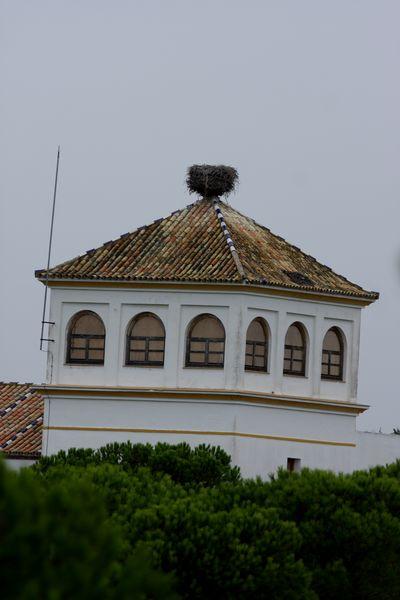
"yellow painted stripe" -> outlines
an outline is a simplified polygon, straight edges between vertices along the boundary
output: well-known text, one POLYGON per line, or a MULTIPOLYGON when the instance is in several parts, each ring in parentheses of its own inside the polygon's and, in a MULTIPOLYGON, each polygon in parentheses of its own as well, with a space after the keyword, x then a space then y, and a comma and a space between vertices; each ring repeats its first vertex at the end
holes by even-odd
POLYGON ((113 432, 146 433, 169 434, 199 435, 218 436, 230 436, 246 438, 265 439, 270 440, 290 442, 336 446, 352 447, 356 447, 356 444, 351 442, 344 442, 325 440, 301 438, 273 435, 237 432, 221 431, 205 431, 195 430, 173 429, 157 429, 135 428, 101 427, 73 426, 45 426, 42 428, 47 430, 68 431, 94 431, 113 432))

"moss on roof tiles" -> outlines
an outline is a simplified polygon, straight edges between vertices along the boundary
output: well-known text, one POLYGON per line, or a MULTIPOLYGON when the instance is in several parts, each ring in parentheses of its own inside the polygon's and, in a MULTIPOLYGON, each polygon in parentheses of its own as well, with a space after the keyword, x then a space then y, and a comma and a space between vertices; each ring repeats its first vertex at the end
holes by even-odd
MULTIPOLYGON (((366 298, 373 300, 379 297, 377 293, 367 291, 338 274, 250 218, 243 215, 224 202, 218 203, 244 272, 239 272, 219 222, 213 202, 206 200, 201 200, 152 223, 122 236, 80 256, 51 268, 48 273, 49 279, 67 279, 138 281, 160 281, 242 283, 243 279, 252 284, 305 290, 366 298)), ((46 277, 46 270, 38 270, 35 276, 42 279, 46 277)))

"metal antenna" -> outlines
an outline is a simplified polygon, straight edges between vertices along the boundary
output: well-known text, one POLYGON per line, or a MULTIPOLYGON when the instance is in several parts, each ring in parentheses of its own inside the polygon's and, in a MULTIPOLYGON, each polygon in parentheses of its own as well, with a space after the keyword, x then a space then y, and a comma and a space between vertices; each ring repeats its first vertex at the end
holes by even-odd
POLYGON ((56 200, 58 177, 60 154, 60 146, 58 146, 57 156, 55 177, 53 197, 50 230, 48 251, 45 287, 43 309, 41 326, 40 345, 40 350, 43 350, 43 342, 47 341, 49 342, 53 342, 53 339, 45 338, 43 337, 44 333, 44 328, 45 324, 49 324, 54 325, 54 322, 46 321, 45 319, 46 315, 47 297, 48 287, 49 271, 51 254, 54 222, 56 200))

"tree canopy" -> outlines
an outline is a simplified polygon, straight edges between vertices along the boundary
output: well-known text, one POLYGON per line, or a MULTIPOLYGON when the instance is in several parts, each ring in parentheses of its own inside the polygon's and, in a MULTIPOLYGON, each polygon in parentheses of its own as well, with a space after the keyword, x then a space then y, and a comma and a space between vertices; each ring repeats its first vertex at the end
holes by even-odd
POLYGON ((303 600, 394 599, 400 596, 400 463, 346 475, 305 469, 300 473, 279 472, 269 481, 243 479, 224 450, 203 446, 191 450, 187 444, 151 446, 126 444, 110 444, 98 450, 73 450, 43 459, 34 467, 16 474, 0 468, 0 559, 3 598, 139 598, 242 598, 303 600))

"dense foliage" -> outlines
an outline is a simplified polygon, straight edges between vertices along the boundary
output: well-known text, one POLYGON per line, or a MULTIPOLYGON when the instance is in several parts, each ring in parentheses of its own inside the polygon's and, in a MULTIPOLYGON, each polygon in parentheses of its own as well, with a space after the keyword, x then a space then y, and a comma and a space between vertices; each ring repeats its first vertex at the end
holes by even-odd
POLYGON ((0 474, 0 557, 4 598, 174 598, 171 585, 181 598, 242 598, 303 600, 392 599, 400 598, 400 463, 348 475, 336 475, 329 472, 304 470, 299 474, 280 472, 269 482, 242 479, 223 450, 204 447, 192 450, 187 446, 113 444, 97 451, 71 451, 41 461, 36 467, 16 475, 1 469, 0 474))
POLYGON ((132 444, 128 441, 124 443, 112 443, 98 449, 71 449, 67 452, 61 451, 56 455, 48 457, 43 457, 35 467, 37 471, 44 473, 51 467, 68 465, 77 466, 99 465, 105 463, 115 464, 132 473, 137 471, 138 467, 148 467, 151 472, 167 474, 178 484, 194 486, 212 486, 225 481, 235 482, 241 478, 239 468, 231 466, 231 460, 228 454, 218 447, 213 447, 206 445, 200 445, 193 449, 186 443, 174 445, 159 443, 154 446, 150 444, 132 444))
POLYGON ((171 577, 153 569, 145 554, 140 552, 125 554, 124 538, 117 524, 108 519, 105 503, 99 498, 97 488, 85 477, 61 477, 47 485, 29 470, 24 470, 18 474, 6 470, 4 464, 0 462, 0 554, 1 596, 4 600, 69 599, 139 599, 152 598, 173 600, 178 597, 172 590, 171 577))

